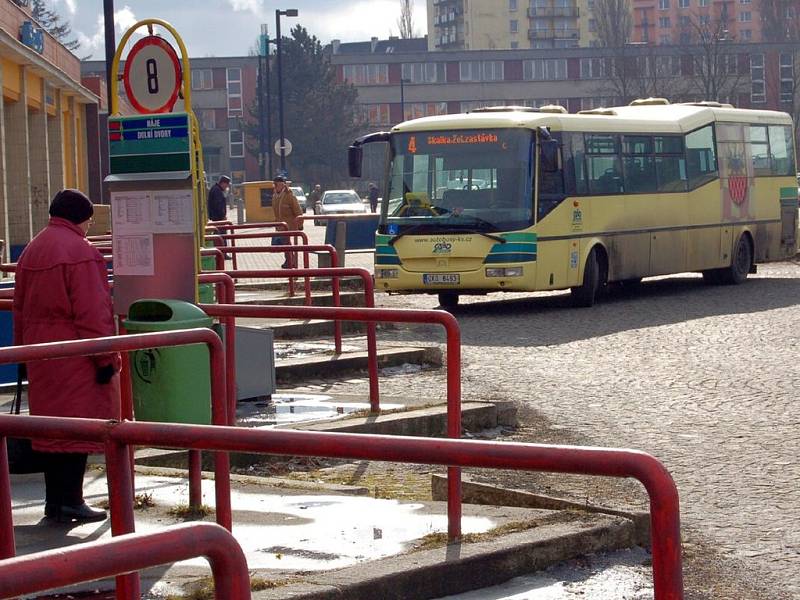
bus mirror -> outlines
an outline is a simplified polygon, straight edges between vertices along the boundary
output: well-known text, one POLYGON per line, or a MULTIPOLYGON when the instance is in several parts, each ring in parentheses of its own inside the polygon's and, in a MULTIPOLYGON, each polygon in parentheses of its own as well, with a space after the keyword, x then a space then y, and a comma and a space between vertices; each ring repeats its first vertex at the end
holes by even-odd
POLYGON ((541 169, 546 172, 557 172, 559 168, 558 154, 559 156, 559 145, 557 140, 550 139, 541 141, 541 150, 540 157, 541 169))
POLYGON ((361 145, 353 145, 348 148, 348 158, 349 176, 352 178, 360 178, 362 175, 362 169, 363 149, 361 145))

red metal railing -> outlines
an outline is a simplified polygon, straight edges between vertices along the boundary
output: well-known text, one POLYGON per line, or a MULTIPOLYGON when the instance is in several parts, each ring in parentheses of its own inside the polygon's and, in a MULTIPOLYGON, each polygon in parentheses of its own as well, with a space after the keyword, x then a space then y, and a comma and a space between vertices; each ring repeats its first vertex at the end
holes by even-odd
MULTIPOLYGON (((241 305, 199 305, 209 316, 224 317, 291 319, 315 319, 349 321, 372 323, 384 322, 430 324, 437 324, 444 327, 446 334, 447 423, 448 438, 459 438, 461 433, 461 341, 460 330, 457 320, 449 313, 443 311, 369 308, 342 308, 241 305)), ((460 469, 451 466, 448 470, 448 533, 451 540, 460 539, 461 503, 461 490, 460 469)))
POLYGON ((245 555, 234 537, 220 526, 209 523, 175 525, 157 533, 123 535, 107 540, 96 541, 32 554, 0 561, 0 598, 14 598, 18 596, 112 576, 202 556, 209 561, 212 571, 216 600, 247 600, 251 599, 249 574, 245 555))
MULTIPOLYGON (((306 277, 307 282, 309 277, 326 277, 337 278, 354 276, 360 277, 363 283, 365 304, 367 308, 375 308, 374 282, 370 272, 362 268, 346 268, 338 267, 334 268, 300 269, 290 270, 292 274, 306 277)), ((367 322, 367 334, 368 366, 370 394, 370 407, 372 412, 379 411, 378 361, 377 356, 376 326, 375 322, 367 322)), ((280 278, 285 277, 285 270, 257 270, 253 271, 226 271, 227 274, 241 279, 254 278, 280 278)), ((342 345, 341 328, 334 328, 334 339, 336 351, 341 352, 342 345)), ((235 304, 234 299, 228 302, 220 301, 220 304, 235 304)), ((310 294, 307 298, 307 305, 310 304, 310 294)))
MULTIPOLYGON (((107 448, 118 447, 121 451, 107 454, 107 460, 120 462, 127 446, 151 446, 232 452, 241 452, 446 465, 450 468, 477 467, 636 478, 645 486, 650 499, 650 506, 654 595, 656 600, 681 600, 683 596, 679 504, 677 488, 667 470, 657 459, 645 453, 631 450, 540 445, 503 442, 456 440, 376 435, 250 429, 226 427, 128 422, 120 423, 86 419, 0 415, 0 512, 10 515, 11 509, 4 435, 25 438, 105 441, 107 448)), ((113 494, 126 487, 111 487, 112 467, 109 471, 110 500, 113 519, 116 500, 113 494)), ((132 516, 132 498, 128 487, 128 494, 120 497, 130 505, 128 509, 132 516)), ((118 599, 130 600, 136 596, 127 596, 118 586, 118 599)), ((3 532, 9 531, 8 518, 1 521, 3 532)))
MULTIPOLYGON (((286 245, 239 247, 235 248, 219 247, 213 250, 232 255, 247 253, 288 253, 293 256, 292 252, 304 251, 304 269, 309 269, 308 252, 323 252, 328 254, 330 258, 331 268, 338 268, 338 255, 336 250, 332 245, 323 244, 319 245, 286 245)), ((334 320, 335 353, 341 353, 342 341, 341 323, 334 320)), ((340 307, 340 291, 339 278, 332 278, 332 297, 334 306, 340 307)), ((216 271, 225 271, 224 260, 217 259, 217 266, 216 271)), ((285 276, 291 273, 292 269, 285 269, 285 276)), ((290 277, 290 286, 294 280, 290 277)), ((310 286, 308 279, 306 285, 310 286)), ((290 295, 294 292, 290 289, 290 295)), ((308 298, 310 301, 310 289, 308 298)))

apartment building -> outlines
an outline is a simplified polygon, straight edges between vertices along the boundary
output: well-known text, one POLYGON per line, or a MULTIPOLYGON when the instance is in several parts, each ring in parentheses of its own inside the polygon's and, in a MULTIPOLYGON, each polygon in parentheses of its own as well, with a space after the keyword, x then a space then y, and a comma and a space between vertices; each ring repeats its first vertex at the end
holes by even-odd
POLYGON ((99 173, 90 173, 90 166, 99 163, 99 148, 96 134, 98 121, 98 97, 81 84, 80 61, 56 39, 41 29, 32 19, 27 2, 0 1, 0 126, 0 233, 6 244, 5 256, 14 260, 33 236, 48 223, 49 201, 56 191, 66 187, 80 188, 96 202, 101 201, 99 173))
MULTIPOLYGON (((704 100, 698 65, 693 60, 693 50, 674 45, 625 47, 624 57, 618 49, 585 48, 506 50, 424 51, 424 39, 351 44, 338 44, 327 49, 340 79, 352 82, 358 88, 358 100, 369 131, 386 129, 401 121, 427 116, 460 113, 484 106, 517 105, 535 107, 557 103, 571 112, 620 104, 619 79, 613 75, 614 68, 624 59, 633 73, 656 72, 661 80, 661 92, 672 102, 704 100), (409 51, 415 44, 422 48, 409 51)), ((791 111, 794 105, 800 106, 799 92, 793 84, 796 47, 791 45, 730 43, 720 59, 728 68, 728 92, 720 98, 742 108, 760 108, 791 111)), ((381 177, 383 155, 365 155, 365 179, 381 177)))
POLYGON ((567 48, 591 45, 594 36, 589 23, 590 13, 588 5, 591 0, 428 0, 428 50, 482 50, 567 48))

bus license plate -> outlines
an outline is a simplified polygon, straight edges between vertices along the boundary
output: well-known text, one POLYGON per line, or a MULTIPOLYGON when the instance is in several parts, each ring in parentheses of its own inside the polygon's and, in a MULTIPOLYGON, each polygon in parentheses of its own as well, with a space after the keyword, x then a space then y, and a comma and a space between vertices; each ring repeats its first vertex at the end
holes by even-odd
POLYGON ((423 274, 423 284, 427 285, 446 284, 460 284, 460 274, 454 273, 435 273, 433 274, 423 274))

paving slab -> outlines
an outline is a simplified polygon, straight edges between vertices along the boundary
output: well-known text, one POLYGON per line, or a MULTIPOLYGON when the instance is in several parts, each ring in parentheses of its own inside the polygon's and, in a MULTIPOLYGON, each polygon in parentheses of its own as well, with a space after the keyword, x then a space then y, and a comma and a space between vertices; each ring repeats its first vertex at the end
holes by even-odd
MULTIPOLYGON (((448 546, 442 544, 446 525, 446 504, 441 502, 408 502, 334 493, 329 487, 297 489, 275 485, 270 480, 250 477, 232 479, 234 534, 246 553, 250 570, 260 578, 285 584, 275 589, 256 592, 253 598, 338 598, 429 598, 493 584, 583 553, 629 546, 634 542, 634 524, 619 516, 501 507, 464 507, 464 543, 448 546)), ((60 526, 42 518, 44 485, 40 475, 12 476, 15 531, 19 555, 111 536, 109 522, 60 526)), ((136 511, 136 527, 139 532, 155 531, 183 521, 171 511, 188 501, 188 481, 162 473, 157 475, 136 474, 136 494, 149 498, 150 507, 136 511)), ((178 592, 182 586, 210 573, 203 558, 148 570, 143 575, 143 588, 151 598, 178 592)), ((88 503, 102 506, 107 497, 104 471, 96 465, 87 473, 86 494, 88 503)), ((213 481, 203 480, 203 502, 214 508, 213 481)), ((109 589, 113 584, 109 581, 69 589, 109 589)))

